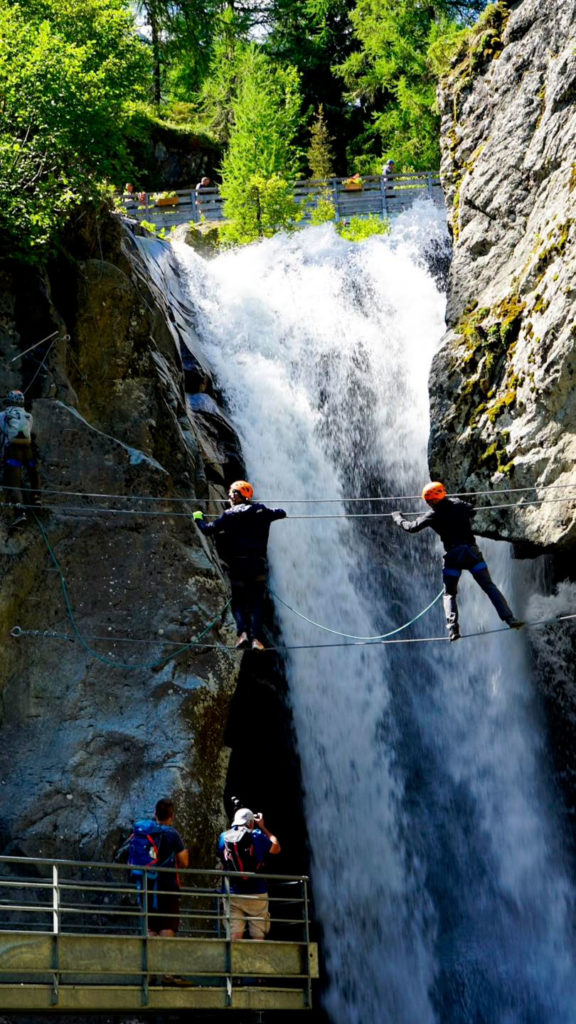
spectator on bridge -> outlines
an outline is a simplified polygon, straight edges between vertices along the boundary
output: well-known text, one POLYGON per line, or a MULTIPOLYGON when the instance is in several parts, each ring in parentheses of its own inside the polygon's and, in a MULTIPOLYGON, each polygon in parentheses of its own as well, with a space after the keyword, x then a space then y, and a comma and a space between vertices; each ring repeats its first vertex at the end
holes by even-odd
MULTIPOLYGON (((148 893, 148 932, 149 936, 174 937, 179 929, 180 921, 180 884, 177 871, 158 871, 158 893, 148 893)), ((162 798, 155 805, 155 819, 160 828, 157 857, 157 864, 184 869, 189 866, 189 854, 180 835, 174 827, 175 810, 173 800, 162 798)), ((192 985, 190 981, 178 975, 166 974, 162 976, 162 983, 167 986, 188 987, 192 985)))
POLYGON ((235 873, 229 879, 230 896, 226 895, 223 900, 225 921, 229 923, 231 940, 239 940, 243 938, 247 926, 250 939, 264 940, 270 929, 269 899, 265 879, 254 877, 246 877, 246 873, 261 871, 266 855, 281 853, 281 847, 277 838, 266 828, 262 814, 253 812, 248 808, 239 807, 236 811, 230 829, 221 833, 218 844, 219 855, 224 871, 235 873))
POLYGON ((137 197, 134 186, 131 182, 126 183, 124 188, 123 199, 124 205, 128 208, 130 208, 137 205, 137 197))
POLYGON ((197 208, 200 214, 201 213, 203 205, 205 205, 205 200, 203 203, 202 195, 213 186, 209 177, 203 176, 195 188, 197 208))
POLYGON ((230 507, 212 523, 205 523, 202 511, 193 512, 193 517, 202 532, 214 535, 219 554, 228 567, 231 583, 232 612, 237 626, 236 648, 241 649, 251 646, 253 650, 264 651, 262 639, 262 621, 267 572, 267 547, 270 525, 273 521, 285 518, 287 513, 281 508, 271 509, 262 504, 252 502, 253 488, 249 482, 242 480, 230 484, 229 495, 230 507))
POLYGON ((393 159, 389 159, 383 166, 382 171, 382 175, 384 186, 387 188, 392 186, 391 176, 395 173, 395 163, 393 159))
POLYGON ((211 181, 209 177, 203 176, 198 184, 197 184, 195 189, 197 196, 207 189, 211 187, 211 181))

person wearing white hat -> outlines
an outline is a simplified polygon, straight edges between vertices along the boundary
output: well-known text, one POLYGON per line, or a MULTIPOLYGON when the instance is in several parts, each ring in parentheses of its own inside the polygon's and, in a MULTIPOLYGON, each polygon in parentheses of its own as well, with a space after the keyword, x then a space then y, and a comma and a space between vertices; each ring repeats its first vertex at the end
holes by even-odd
POLYGON ((247 807, 238 807, 234 815, 231 828, 221 833, 218 845, 218 850, 224 871, 232 873, 225 886, 224 913, 230 929, 230 937, 234 940, 242 939, 247 926, 250 939, 264 940, 270 929, 270 919, 267 887, 264 879, 257 877, 257 872, 261 871, 266 855, 281 853, 280 841, 266 828, 262 814, 253 812, 247 807))

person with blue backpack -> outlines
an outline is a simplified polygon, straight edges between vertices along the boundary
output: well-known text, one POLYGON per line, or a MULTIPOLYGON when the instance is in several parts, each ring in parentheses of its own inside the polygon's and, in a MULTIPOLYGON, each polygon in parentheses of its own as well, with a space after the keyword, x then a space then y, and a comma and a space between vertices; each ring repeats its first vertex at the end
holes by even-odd
POLYGON ((264 940, 270 929, 270 919, 266 881, 257 877, 257 872, 262 869, 265 858, 268 854, 278 854, 282 851, 278 839, 266 829, 262 813, 253 813, 249 808, 239 806, 239 801, 235 801, 236 809, 231 827, 219 835, 218 850, 223 870, 232 873, 224 884, 224 918, 230 929, 231 940, 243 939, 247 925, 250 939, 264 940))
POLYGON ((180 926, 180 883, 176 868, 186 869, 189 865, 189 853, 179 833, 173 826, 175 813, 173 800, 162 798, 156 803, 154 818, 140 819, 134 823, 132 834, 128 841, 128 862, 132 867, 131 874, 141 892, 147 891, 148 934, 152 936, 174 937, 180 926))
POLYGON ((40 480, 37 455, 33 430, 33 417, 25 408, 25 396, 20 390, 11 390, 4 400, 4 409, 0 413, 0 460, 2 467, 2 482, 7 490, 7 501, 17 506, 20 511, 18 518, 9 526, 9 533, 27 520, 23 495, 23 472, 26 471, 28 480, 27 505, 40 506, 40 480))

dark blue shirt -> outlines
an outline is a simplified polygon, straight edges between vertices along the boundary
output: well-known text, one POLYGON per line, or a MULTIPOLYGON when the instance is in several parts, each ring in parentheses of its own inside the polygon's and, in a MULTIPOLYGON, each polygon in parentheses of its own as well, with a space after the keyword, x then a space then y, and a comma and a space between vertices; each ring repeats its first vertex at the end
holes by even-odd
MULTIPOLYGON (((161 825, 161 836, 158 845, 158 863, 159 869, 162 865, 173 868, 176 867, 176 855, 185 849, 184 843, 179 833, 173 827, 166 825, 161 825)), ((159 872, 159 886, 160 890, 175 891, 179 890, 179 880, 176 871, 166 871, 164 872, 159 872)))
POLYGON ((226 555, 232 558, 244 557, 265 558, 271 522, 287 517, 286 512, 281 508, 271 509, 262 504, 246 502, 229 508, 213 522, 206 523, 201 520, 196 522, 204 534, 214 534, 216 540, 223 539, 226 555))
POLYGON ((471 520, 475 512, 474 508, 468 503, 456 498, 445 498, 427 512, 415 520, 403 520, 401 524, 404 530, 411 533, 419 532, 424 529, 430 527, 440 536, 446 552, 459 545, 474 545, 476 541, 471 526, 471 520))

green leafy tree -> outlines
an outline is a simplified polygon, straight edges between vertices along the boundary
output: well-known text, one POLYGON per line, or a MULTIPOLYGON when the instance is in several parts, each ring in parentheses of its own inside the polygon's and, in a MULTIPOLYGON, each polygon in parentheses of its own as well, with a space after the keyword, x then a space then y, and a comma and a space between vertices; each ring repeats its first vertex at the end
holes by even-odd
POLYGON ((442 37, 451 38, 455 27, 461 27, 486 5, 484 0, 438 0, 428 3, 417 0, 358 0, 351 18, 359 47, 339 66, 339 72, 348 88, 348 98, 364 110, 365 130, 359 137, 353 151, 360 152, 370 149, 375 155, 384 151, 393 154, 398 166, 419 169, 437 166, 439 161, 439 126, 435 99, 437 80, 430 56, 432 46, 438 63, 442 37))
POLYGON ((390 223, 387 219, 383 219, 376 215, 372 214, 366 217, 354 216, 347 222, 339 222, 337 225, 337 230, 341 237, 354 242, 361 242, 375 235, 386 235, 390 233, 391 227, 390 223))
POLYGON ((300 155, 293 141, 299 125, 300 98, 298 74, 293 68, 276 68, 254 45, 245 52, 240 73, 238 93, 233 105, 233 123, 228 150, 223 161, 221 191, 225 201, 225 214, 229 222, 223 236, 229 241, 246 242, 271 233, 275 228, 287 226, 295 217, 297 208, 292 198, 291 184, 299 169, 300 155))
POLYGON ((265 237, 270 237, 280 230, 291 230, 296 222, 301 218, 301 211, 293 196, 292 183, 276 174, 266 178, 258 174, 252 174, 240 185, 231 191, 227 205, 227 212, 234 211, 231 219, 222 226, 220 237, 224 243, 243 244, 265 237))
POLYGON ((307 153, 308 162, 313 179, 326 180, 334 175, 333 164, 334 159, 332 147, 332 142, 325 119, 323 107, 321 104, 310 131, 310 143, 307 153))
POLYGON ((136 0, 135 6, 144 22, 150 42, 153 69, 151 98, 158 107, 162 101, 181 100, 190 100, 191 96, 201 85, 206 75, 212 54, 212 42, 218 17, 223 5, 217 0, 136 0))
POLYGON ((234 118, 233 107, 239 89, 245 63, 249 58, 250 47, 246 39, 243 24, 239 23, 233 10, 227 10, 220 16, 218 33, 214 40, 212 56, 208 72, 196 97, 197 122, 199 127, 221 144, 227 144, 229 140, 234 118))
MULTIPOLYGON (((328 130, 333 137, 335 165, 344 173, 346 146, 349 139, 360 131, 362 111, 347 100, 345 82, 333 71, 334 67, 342 64, 358 45, 353 33, 350 15, 355 6, 355 0, 270 0, 268 5, 269 23, 264 45, 266 51, 275 62, 296 67, 300 75, 304 110, 316 110, 322 105, 328 130)), ((300 143, 305 145, 304 124, 300 143)))
POLYGON ((310 223, 313 225, 320 225, 324 223, 331 222, 336 220, 336 210, 335 205, 329 197, 329 194, 323 194, 312 208, 310 215, 310 223))
POLYGON ((0 242, 3 252, 28 258, 40 257, 49 249, 71 210, 85 200, 100 197, 102 178, 113 177, 126 160, 122 131, 125 98, 137 91, 147 72, 147 56, 134 37, 132 17, 122 0, 85 0, 79 14, 72 0, 22 0, 19 5, 0 0, 0 191, 0 242))

